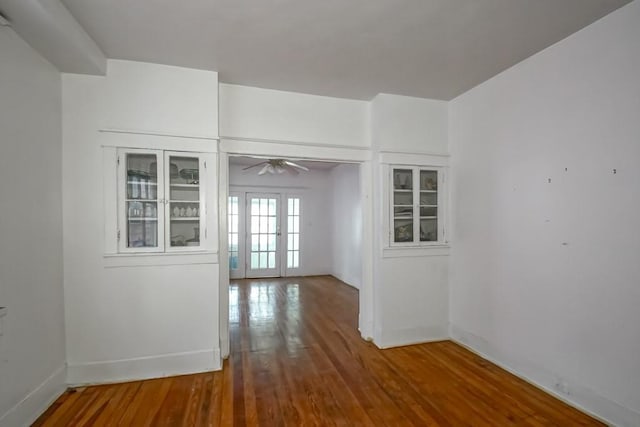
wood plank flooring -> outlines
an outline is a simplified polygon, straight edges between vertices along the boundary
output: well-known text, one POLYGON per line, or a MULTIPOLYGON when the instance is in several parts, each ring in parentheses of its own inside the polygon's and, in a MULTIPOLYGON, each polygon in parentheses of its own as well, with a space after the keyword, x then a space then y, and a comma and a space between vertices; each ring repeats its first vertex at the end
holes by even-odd
POLYGON ((230 290, 230 315, 231 355, 222 372, 216 372, 70 390, 60 397, 34 425, 39 426, 332 426, 495 426, 512 425, 535 426, 588 426, 603 425, 452 342, 442 342, 382 350, 361 339, 357 330, 357 291, 330 276, 240 281, 232 283, 230 290))

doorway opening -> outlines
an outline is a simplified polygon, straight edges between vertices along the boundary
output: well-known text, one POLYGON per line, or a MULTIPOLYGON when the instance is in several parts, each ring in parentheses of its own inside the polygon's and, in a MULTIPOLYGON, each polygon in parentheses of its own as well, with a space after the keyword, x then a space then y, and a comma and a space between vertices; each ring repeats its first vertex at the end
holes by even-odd
POLYGON ((360 197, 359 164, 321 161, 295 161, 304 169, 288 170, 260 173, 264 168, 254 166, 263 164, 264 159, 244 156, 230 156, 229 161, 229 190, 227 203, 229 272, 229 279, 330 275, 358 289, 362 281, 362 209, 360 197))

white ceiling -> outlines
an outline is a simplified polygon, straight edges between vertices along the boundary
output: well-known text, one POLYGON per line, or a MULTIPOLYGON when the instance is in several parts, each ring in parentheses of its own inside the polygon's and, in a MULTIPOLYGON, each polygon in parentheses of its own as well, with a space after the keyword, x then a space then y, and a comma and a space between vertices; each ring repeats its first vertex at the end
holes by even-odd
POLYGON ((370 99, 379 92, 449 100, 531 55, 556 42, 625 4, 631 0, 191 0, 178 2, 173 0, 134 1, 128 0, 62 0, 65 5, 109 58, 136 60, 220 71, 220 81, 251 86, 357 99, 370 99))

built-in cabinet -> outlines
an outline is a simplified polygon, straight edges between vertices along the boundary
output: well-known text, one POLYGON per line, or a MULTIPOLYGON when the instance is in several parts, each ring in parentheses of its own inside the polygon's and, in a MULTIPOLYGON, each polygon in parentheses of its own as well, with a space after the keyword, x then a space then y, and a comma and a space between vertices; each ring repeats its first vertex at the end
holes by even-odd
POLYGON ((215 176, 208 176, 207 153, 199 153, 160 150, 120 148, 117 154, 118 180, 118 249, 120 253, 137 252, 174 252, 200 250, 206 247, 207 232, 206 223, 207 211, 206 194, 208 190, 206 183, 211 182, 216 185, 215 176))
POLYGON ((391 246, 420 246, 438 243, 444 240, 442 223, 443 213, 442 205, 443 200, 441 191, 443 175, 441 168, 430 168, 410 166, 391 166, 390 171, 390 242, 391 246))

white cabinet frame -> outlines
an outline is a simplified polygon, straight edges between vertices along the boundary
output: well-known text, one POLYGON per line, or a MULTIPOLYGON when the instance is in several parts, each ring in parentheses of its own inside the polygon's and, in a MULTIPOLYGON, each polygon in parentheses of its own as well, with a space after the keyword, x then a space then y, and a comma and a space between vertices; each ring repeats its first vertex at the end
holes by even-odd
MULTIPOLYGON (((216 251, 217 247, 217 194, 217 158, 215 153, 120 147, 113 149, 105 146, 105 162, 111 157, 107 153, 115 151, 116 181, 115 191, 110 191, 108 182, 105 182, 105 195, 111 198, 115 195, 117 207, 117 215, 115 225, 107 209, 105 217, 106 254, 110 252, 109 248, 117 249, 117 253, 124 255, 146 254, 191 253, 216 251), (157 176, 157 216, 157 229, 158 235, 156 247, 128 247, 127 224, 127 171, 126 154, 150 154, 156 156, 157 176), (199 194, 198 201, 200 208, 198 221, 193 222, 199 225, 200 246, 171 246, 171 209, 169 201, 171 185, 169 177, 170 156, 187 157, 197 158, 199 166, 199 194), (112 223, 116 226, 116 237, 117 242, 114 246, 109 242, 111 234, 106 231, 112 223)), ((115 200, 104 200, 108 207, 115 200)))
POLYGON ((388 166, 387 196, 386 199, 388 203, 388 216, 386 222, 388 226, 388 247, 403 247, 407 248, 418 247, 429 247, 447 244, 446 235, 446 222, 447 212, 446 208, 447 196, 446 177, 445 172, 446 168, 441 166, 425 166, 403 165, 392 164, 388 166), (394 170, 410 170, 412 173, 412 185, 410 190, 412 194, 412 208, 413 236, 412 241, 404 242, 395 242, 394 180, 394 170), (420 241, 420 171, 432 171, 437 173, 437 182, 436 186, 437 192, 437 241, 420 241))

